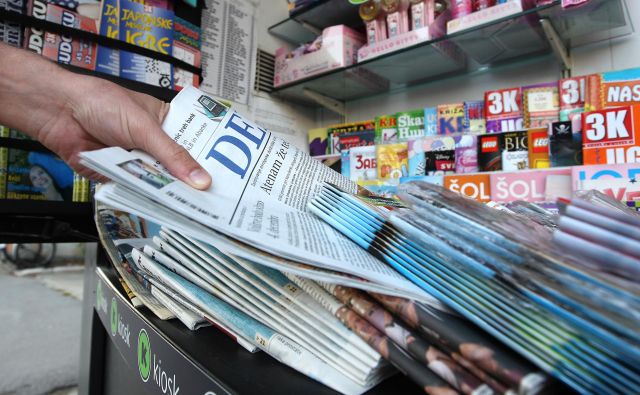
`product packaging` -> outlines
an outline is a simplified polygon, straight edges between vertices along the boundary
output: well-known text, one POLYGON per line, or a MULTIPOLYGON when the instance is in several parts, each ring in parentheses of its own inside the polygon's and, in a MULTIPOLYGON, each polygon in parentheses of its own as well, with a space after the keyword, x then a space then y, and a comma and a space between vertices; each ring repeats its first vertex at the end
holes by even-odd
POLYGON ((392 38, 405 33, 409 31, 409 0, 381 0, 381 4, 382 10, 386 13, 387 33, 388 38, 392 38))
POLYGON ((383 13, 379 2, 372 0, 370 0, 360 5, 359 10, 359 14, 365 25, 367 44, 370 45, 374 44, 387 38, 386 20, 383 13))

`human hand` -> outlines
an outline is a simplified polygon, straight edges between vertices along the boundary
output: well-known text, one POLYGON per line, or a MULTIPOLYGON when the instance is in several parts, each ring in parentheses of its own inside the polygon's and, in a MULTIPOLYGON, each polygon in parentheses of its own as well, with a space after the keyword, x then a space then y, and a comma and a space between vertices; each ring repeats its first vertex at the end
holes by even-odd
MULTIPOLYGON (((58 155, 80 174, 90 178, 96 178, 96 174, 80 165, 78 156, 80 152, 115 146, 127 149, 140 149, 150 154, 159 161, 176 177, 198 189, 207 189, 211 183, 211 177, 189 154, 185 149, 173 141, 161 128, 161 123, 168 110, 169 105, 148 95, 130 91, 110 82, 98 78, 80 75, 64 70, 48 61, 24 51, 0 47, 0 57, 15 57, 13 65, 23 63, 24 69, 5 72, 16 82, 8 90, 0 81, 0 122, 21 130, 35 138, 58 155)), ((4 66, 0 59, 0 69, 4 66)))

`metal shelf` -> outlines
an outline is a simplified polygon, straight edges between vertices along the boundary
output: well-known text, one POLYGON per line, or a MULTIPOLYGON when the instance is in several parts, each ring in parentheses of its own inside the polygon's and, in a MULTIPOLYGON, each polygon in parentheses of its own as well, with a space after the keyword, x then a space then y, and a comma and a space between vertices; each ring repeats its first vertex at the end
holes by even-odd
MULTIPOLYGON (((633 27, 625 0, 593 0, 585 6, 567 9, 562 9, 559 0, 551 4, 526 10, 515 15, 495 20, 489 23, 422 43, 350 66, 275 88, 272 94, 284 99, 315 106, 321 105, 312 97, 320 95, 340 101, 349 101, 398 91, 447 78, 482 72, 504 66, 528 62, 555 53, 586 44, 619 37, 633 33, 633 27), (558 40, 550 39, 550 33, 558 40)), ((562 58, 565 68, 571 66, 562 58)))

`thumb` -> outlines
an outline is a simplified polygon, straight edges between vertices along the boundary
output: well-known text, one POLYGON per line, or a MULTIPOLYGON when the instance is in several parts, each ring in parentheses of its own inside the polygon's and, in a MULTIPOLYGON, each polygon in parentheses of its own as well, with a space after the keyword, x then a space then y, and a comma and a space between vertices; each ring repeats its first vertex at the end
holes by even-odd
POLYGON ((146 145, 145 150, 160 162, 164 166, 169 170, 171 174, 195 188, 205 190, 209 188, 212 181, 211 177, 191 156, 188 151, 178 144, 162 131, 158 128, 157 133, 151 133, 146 140, 146 145))

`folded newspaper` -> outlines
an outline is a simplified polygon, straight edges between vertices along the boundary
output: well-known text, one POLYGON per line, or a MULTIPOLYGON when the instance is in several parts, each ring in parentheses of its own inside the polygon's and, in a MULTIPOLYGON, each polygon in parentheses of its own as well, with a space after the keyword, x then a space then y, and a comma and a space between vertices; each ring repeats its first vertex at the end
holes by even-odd
POLYGON ((320 192, 323 183, 329 182, 355 194, 358 190, 357 185, 323 165, 287 142, 241 116, 221 103, 192 87, 180 91, 171 104, 162 128, 180 144, 213 176, 214 182, 208 191, 199 191, 176 179, 153 158, 139 150, 130 152, 117 147, 82 153, 81 158, 84 165, 114 181, 101 188, 96 195, 96 199, 116 208, 141 216, 192 238, 215 246, 229 254, 280 270, 313 279, 385 294, 405 297, 431 304, 441 304, 389 266, 373 256, 307 210, 308 201, 320 192))

